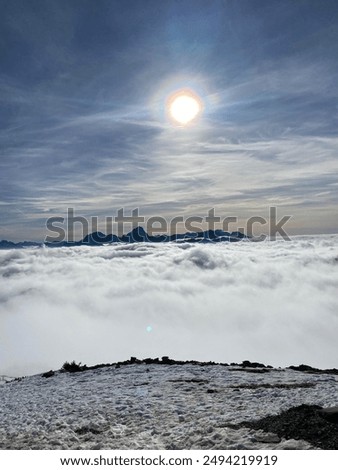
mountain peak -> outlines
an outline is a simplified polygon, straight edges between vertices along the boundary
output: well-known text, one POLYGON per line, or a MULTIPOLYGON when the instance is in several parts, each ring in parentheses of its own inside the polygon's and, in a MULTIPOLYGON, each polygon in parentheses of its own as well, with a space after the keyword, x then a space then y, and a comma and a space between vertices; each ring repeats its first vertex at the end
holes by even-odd
POLYGON ((137 226, 130 232, 123 236, 122 239, 124 241, 134 242, 149 241, 149 237, 147 233, 142 226, 137 226))
POLYGON ((128 233, 128 235, 136 233, 140 235, 143 235, 148 236, 147 232, 145 231, 143 227, 139 226, 138 226, 136 227, 132 230, 132 231, 128 233))

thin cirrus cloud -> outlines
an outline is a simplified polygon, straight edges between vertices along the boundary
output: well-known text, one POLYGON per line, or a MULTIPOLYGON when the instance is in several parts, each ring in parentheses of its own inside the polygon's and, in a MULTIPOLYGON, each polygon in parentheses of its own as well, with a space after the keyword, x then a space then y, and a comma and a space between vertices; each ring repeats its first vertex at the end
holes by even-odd
POLYGON ((64 215, 70 205, 82 214, 109 215, 120 207, 139 207, 146 212, 171 217, 182 214, 205 215, 206 208, 216 207, 228 212, 235 208, 239 219, 253 209, 261 216, 272 201, 284 211, 284 201, 296 219, 291 229, 295 232, 337 232, 337 212, 335 208, 338 167, 336 152, 338 66, 336 61, 338 40, 333 21, 338 5, 330 0, 324 4, 264 1, 254 7, 251 1, 217 1, 210 4, 188 0, 185 4, 149 2, 141 8, 139 2, 103 1, 94 8, 92 2, 72 0, 62 7, 51 1, 34 1, 34 8, 22 1, 16 0, 6 5, 0 21, 6 46, 2 51, 0 81, 1 119, 0 204, 1 227, 0 238, 28 238, 42 240, 45 235, 45 216, 64 215), (179 87, 191 87, 200 94, 204 104, 204 112, 196 125, 186 129, 173 128, 166 118, 165 105, 168 95, 179 87), (308 212, 308 222, 297 216, 303 212, 308 212))
POLYGON ((110 247, 46 248, 0 251, 0 275, 4 282, 0 295, 1 353, 1 374, 24 375, 60 368, 64 361, 76 360, 89 365, 127 359, 132 355, 142 358, 166 355, 179 359, 189 358, 203 361, 240 362, 247 359, 282 366, 304 363, 317 367, 327 368, 336 366, 337 296, 337 236, 298 237, 287 243, 283 241, 256 243, 245 242, 225 245, 156 244, 115 245, 110 247))

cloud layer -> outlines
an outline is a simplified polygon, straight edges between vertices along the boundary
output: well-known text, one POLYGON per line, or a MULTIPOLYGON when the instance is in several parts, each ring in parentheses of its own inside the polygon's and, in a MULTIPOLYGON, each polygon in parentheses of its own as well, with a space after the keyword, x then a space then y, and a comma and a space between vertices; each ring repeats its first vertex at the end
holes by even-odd
POLYGON ((293 363, 307 363, 319 367, 337 367, 336 333, 338 326, 338 263, 337 236, 295 238, 290 241, 208 245, 140 244, 91 248, 40 249, 6 250, 0 252, 0 268, 2 287, 0 295, 1 353, 0 373, 14 375, 35 373, 52 368, 59 368, 65 360, 74 360, 89 364, 122 360, 134 355, 140 357, 169 355, 178 359, 213 360, 227 362, 249 359, 284 367, 293 363))

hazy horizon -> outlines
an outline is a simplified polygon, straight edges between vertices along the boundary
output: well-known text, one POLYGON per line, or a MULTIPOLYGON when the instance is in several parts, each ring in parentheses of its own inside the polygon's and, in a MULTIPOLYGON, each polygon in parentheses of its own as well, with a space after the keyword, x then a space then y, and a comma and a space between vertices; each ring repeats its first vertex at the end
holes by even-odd
MULTIPOLYGON (((292 233, 288 233, 288 236, 292 239, 299 237, 314 236, 322 237, 328 235, 338 235, 338 229, 337 231, 327 232, 314 232, 298 233, 294 234, 292 233)), ((15 243, 28 242, 44 244, 44 238, 36 239, 25 239, 19 236, 14 237, 10 239, 0 238, 0 242, 3 241, 7 241, 15 243)), ((82 233, 78 233, 76 236, 75 242, 80 242, 83 238, 82 233)), ((172 232, 169 234, 182 234, 187 233, 183 229, 176 232, 172 232)), ((103 235, 116 235, 116 231, 110 232, 106 232, 102 231, 103 235)), ((125 230, 127 231, 123 235, 127 235, 132 229, 130 227, 130 230, 125 230)), ((90 231, 83 236, 91 234, 95 232, 90 231)), ((237 230, 230 230, 230 232, 234 232, 237 230)), ((276 239, 280 239, 283 237, 279 237, 276 239)), ((286 243, 289 240, 285 240, 286 243)), ((143 243, 148 243, 146 242, 140 242, 143 243)), ((268 241, 273 241, 272 239, 268 241)), ((97 231, 101 232, 101 230, 97 231)), ((145 228, 144 226, 141 227, 145 228)), ((226 243, 228 242, 223 242, 226 243)))

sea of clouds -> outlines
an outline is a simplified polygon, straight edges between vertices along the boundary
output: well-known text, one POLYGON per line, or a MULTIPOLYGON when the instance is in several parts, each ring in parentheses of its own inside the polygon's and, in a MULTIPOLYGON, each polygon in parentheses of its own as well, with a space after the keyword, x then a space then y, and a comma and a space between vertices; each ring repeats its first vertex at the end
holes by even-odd
POLYGON ((74 360, 89 365, 128 359, 131 355, 141 358, 168 355, 176 359, 193 359, 206 361, 239 362, 246 359, 282 366, 304 363, 323 368, 337 367, 338 295, 338 235, 295 237, 290 241, 243 242, 218 244, 137 244, 96 247, 16 249, 0 251, 0 374, 27 375, 61 367, 64 361, 74 360))

